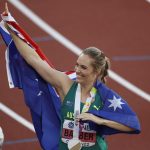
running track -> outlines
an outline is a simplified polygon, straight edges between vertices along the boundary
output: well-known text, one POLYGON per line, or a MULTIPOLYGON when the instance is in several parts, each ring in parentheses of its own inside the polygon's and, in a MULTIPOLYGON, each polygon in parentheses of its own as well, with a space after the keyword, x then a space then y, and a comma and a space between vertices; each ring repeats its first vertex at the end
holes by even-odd
MULTIPOLYGON (((128 1, 122 0, 105 1, 99 0, 89 0, 83 1, 79 0, 73 1, 68 0, 64 1, 59 1, 45 0, 41 1, 33 0, 22 0, 21 2, 23 3, 46 22, 75 44, 82 49, 91 46, 95 46, 102 49, 111 60, 112 70, 147 93, 150 93, 150 46, 149 42, 150 28, 150 4, 145 0, 132 0, 128 1)), ((150 104, 146 99, 141 97, 127 89, 110 78, 108 80, 108 85, 124 97, 137 114, 141 122, 142 132, 140 135, 124 135, 126 134, 115 135, 107 137, 107 140, 109 144, 109 150, 137 150, 139 149, 150 150, 150 129, 149 131, 150 124, 150 120, 149 116, 150 112, 150 104)), ((38 44, 47 56, 59 70, 72 70, 77 57, 77 56, 33 23, 11 4, 9 2, 9 8, 13 15, 20 24, 38 44)), ((34 150, 32 149, 40 150, 40 147, 36 139, 36 136, 34 132, 22 125, 7 115, 2 111, 0 111, 0 125, 4 129, 5 139, 4 150, 34 150)), ((31 122, 29 111, 24 102, 22 92, 16 89, 9 89, 6 76, 4 54, 5 47, 1 39, 0 44, 0 62, 1 66, 0 71, 0 102, 8 107, 24 118, 31 122)), ((0 10, 2 13, 5 0, 0 0, 0 10)))

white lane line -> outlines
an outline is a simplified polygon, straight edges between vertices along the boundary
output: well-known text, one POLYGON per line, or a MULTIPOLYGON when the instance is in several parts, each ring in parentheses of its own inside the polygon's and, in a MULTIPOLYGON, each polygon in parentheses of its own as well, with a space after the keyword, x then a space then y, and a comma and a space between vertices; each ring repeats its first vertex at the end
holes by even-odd
POLYGON ((131 91, 137 95, 141 97, 149 102, 150 102, 150 94, 148 94, 136 86, 132 84, 128 81, 114 72, 110 70, 109 71, 109 76, 111 76, 111 79, 115 80, 115 81, 124 87, 131 91))
POLYGON ((34 128, 32 123, 31 123, 27 120, 15 112, 11 109, 7 107, 7 106, 0 102, 0 110, 2 111, 9 116, 21 124, 26 127, 30 130, 34 132, 35 132, 34 128))
MULTIPOLYGON (((81 53, 81 49, 74 44, 50 26, 43 20, 39 17, 26 6, 18 0, 7 0, 12 4, 18 9, 27 17, 38 26, 43 30, 50 35, 60 43, 64 46, 68 48, 70 50, 77 55, 79 55, 81 53)), ((150 102, 150 94, 147 93, 134 85, 125 79, 123 78, 119 75, 111 70, 109 70, 110 76, 110 77, 118 83, 122 85, 129 90, 141 97, 150 102)))
POLYGON ((81 52, 79 47, 78 47, 66 38, 63 36, 48 24, 43 20, 27 7, 22 3, 18 0, 7 0, 18 9, 33 22, 40 28, 50 35, 51 36, 60 43, 64 46, 70 50, 74 53, 78 55, 81 53, 79 52, 81 52))
POLYGON ((150 0, 145 0, 149 3, 150 3, 150 0))

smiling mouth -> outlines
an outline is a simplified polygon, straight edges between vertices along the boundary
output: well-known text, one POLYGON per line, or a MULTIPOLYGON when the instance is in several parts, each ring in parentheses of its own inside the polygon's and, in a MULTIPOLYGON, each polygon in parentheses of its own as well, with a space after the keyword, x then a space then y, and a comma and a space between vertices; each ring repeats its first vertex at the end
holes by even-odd
POLYGON ((82 76, 77 75, 76 78, 80 78, 82 76))
POLYGON ((77 77, 83 77, 83 75, 81 75, 77 74, 77 77))

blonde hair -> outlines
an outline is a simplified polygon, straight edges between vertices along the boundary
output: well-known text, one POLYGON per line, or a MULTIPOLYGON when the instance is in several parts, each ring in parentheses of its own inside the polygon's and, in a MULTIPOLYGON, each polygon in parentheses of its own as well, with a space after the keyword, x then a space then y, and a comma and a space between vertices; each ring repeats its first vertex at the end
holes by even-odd
POLYGON ((94 69, 94 71, 98 71, 101 70, 98 79, 104 83, 106 83, 106 78, 108 75, 108 70, 110 67, 110 63, 109 58, 107 58, 103 52, 99 49, 95 47, 90 47, 85 49, 82 51, 82 55, 83 54, 90 56, 94 61, 93 60, 92 65, 94 69))

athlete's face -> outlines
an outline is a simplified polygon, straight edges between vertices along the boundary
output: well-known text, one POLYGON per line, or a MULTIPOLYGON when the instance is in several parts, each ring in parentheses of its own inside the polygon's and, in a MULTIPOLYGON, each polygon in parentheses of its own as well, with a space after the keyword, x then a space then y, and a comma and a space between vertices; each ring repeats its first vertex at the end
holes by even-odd
POLYGON ((81 84, 85 84, 92 83, 92 85, 95 81, 98 75, 98 73, 94 71, 94 69, 92 65, 92 63, 94 60, 90 57, 88 55, 82 54, 78 57, 75 68, 75 71, 77 75, 76 81, 81 84))

